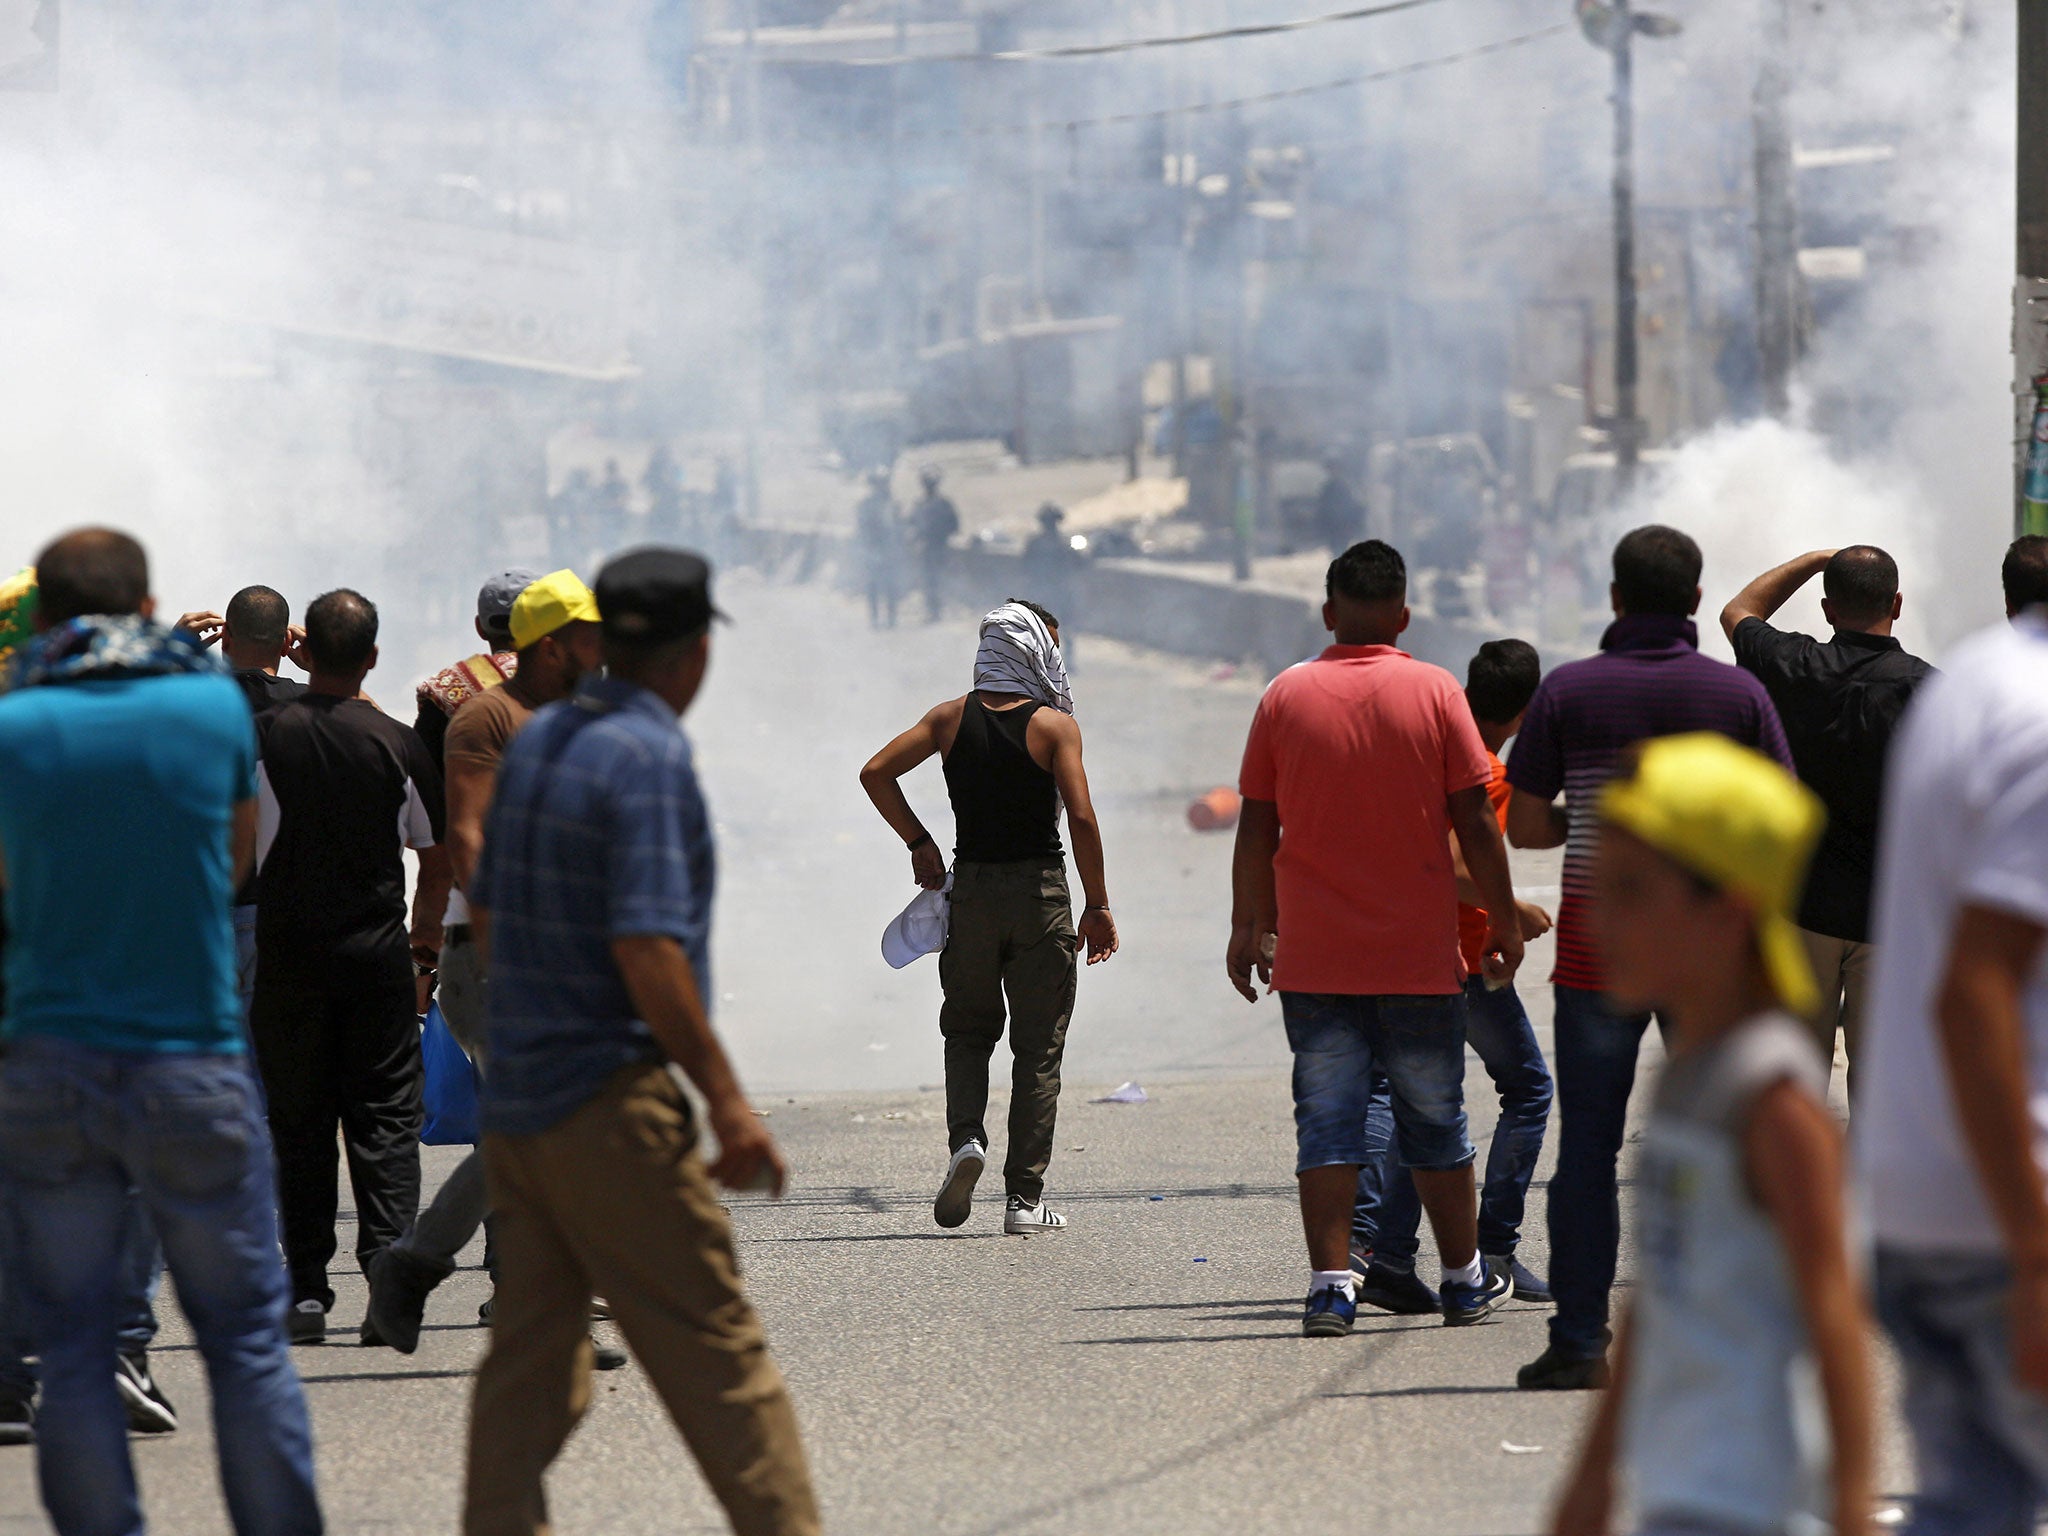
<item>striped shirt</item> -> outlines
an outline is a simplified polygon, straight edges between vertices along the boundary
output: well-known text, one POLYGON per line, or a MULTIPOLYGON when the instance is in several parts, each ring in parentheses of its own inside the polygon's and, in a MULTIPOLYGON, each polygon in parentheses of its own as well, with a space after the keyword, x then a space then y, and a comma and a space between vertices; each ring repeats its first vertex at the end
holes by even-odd
POLYGON ((1664 615, 1632 615, 1618 619, 1603 635, 1599 655, 1557 667, 1545 677, 1530 705, 1508 761, 1509 785, 1546 803, 1564 794, 1569 823, 1556 934, 1555 985, 1595 991, 1605 990, 1589 927, 1592 862, 1597 830, 1596 800, 1626 748, 1648 738, 1711 729, 1767 754, 1789 770, 1793 766, 1782 724, 1762 684, 1751 673, 1700 655, 1693 621, 1664 615))
POLYGON ((661 1060, 663 1053, 636 1012, 610 952, 614 938, 665 935, 681 943, 705 999, 711 995, 707 950, 714 883, 714 853, 709 821, 686 740, 671 709, 651 692, 623 680, 591 678, 572 699, 546 707, 507 747, 499 774, 470 903, 490 913, 492 950, 487 1009, 488 1070, 482 1091, 485 1130, 506 1135, 537 1135, 581 1107, 623 1066, 661 1060))

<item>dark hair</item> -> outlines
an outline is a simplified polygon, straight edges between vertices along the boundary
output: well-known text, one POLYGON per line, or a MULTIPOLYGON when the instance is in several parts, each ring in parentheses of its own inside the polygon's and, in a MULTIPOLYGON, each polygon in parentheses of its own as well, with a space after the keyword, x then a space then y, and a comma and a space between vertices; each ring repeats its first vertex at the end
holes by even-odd
POLYGON ((1059 620, 1053 613, 1043 606, 1031 600, 1012 597, 1005 601, 1021 606, 1036 616, 1050 629, 1055 630, 1059 628, 1059 620))
POLYGON ((236 640, 247 644, 281 649, 287 642, 290 614, 288 602, 280 593, 266 586, 254 585, 241 589, 230 599, 224 615, 227 629, 236 640))
POLYGON ((2012 542, 2004 558, 2001 571, 2007 609, 2015 613, 2033 605, 2048 603, 2048 535, 2023 535, 2012 542))
POLYGON ((338 589, 315 598, 305 612, 306 647, 317 670, 331 674, 347 674, 365 668, 370 661, 378 636, 378 614, 375 605, 352 589, 338 589))
POLYGON ((1396 603, 1405 601, 1407 590, 1406 566, 1403 558, 1393 547, 1378 539, 1370 539, 1352 545, 1331 562, 1326 579, 1326 594, 1331 599, 1343 598, 1366 604, 1396 603))
POLYGON ((36 559, 38 610, 43 622, 52 626, 83 615, 132 615, 138 613, 149 594, 148 560, 142 546, 127 534, 97 526, 68 533, 50 544, 36 559))
POLYGON ((1888 618, 1899 589, 1899 575, 1896 561, 1883 550, 1871 545, 1856 545, 1839 549, 1826 566, 1823 577, 1823 591, 1842 619, 1852 623, 1871 622, 1888 618))
POLYGON ((1468 665, 1466 698, 1476 721, 1504 726, 1525 711, 1541 679, 1541 668, 1537 650, 1526 641, 1510 638, 1483 643, 1468 665))
POLYGON ((1613 571, 1622 611, 1627 614, 1658 614, 1686 618, 1696 610, 1703 559, 1697 543, 1682 531, 1659 525, 1644 525, 1622 536, 1613 553, 1613 571))

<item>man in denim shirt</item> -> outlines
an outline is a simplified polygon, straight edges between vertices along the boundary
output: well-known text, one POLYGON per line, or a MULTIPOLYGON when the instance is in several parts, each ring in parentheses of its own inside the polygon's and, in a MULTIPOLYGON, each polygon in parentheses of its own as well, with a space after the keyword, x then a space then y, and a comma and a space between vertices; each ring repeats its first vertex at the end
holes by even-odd
POLYGON ((489 1348, 474 1394, 464 1522, 465 1536, 536 1536, 548 1527, 542 1478, 590 1400, 588 1306, 600 1292, 741 1536, 812 1536, 821 1529, 793 1410, 738 1277, 730 1225, 711 1185, 781 1191, 781 1155, 744 1096, 708 1019, 708 936, 714 872, 710 824, 678 718, 696 696, 708 665, 712 606, 705 562, 681 551, 649 547, 613 559, 595 583, 608 677, 585 680, 572 698, 543 708, 505 752, 470 897, 472 930, 489 963, 483 1150, 501 1266, 489 1348), (669 1064, 681 1067, 704 1096, 720 1156, 708 1169, 697 1151, 692 1113, 669 1064))
POLYGON ((12 691, 0 697, 0 847, 8 922, 6 1056, 0 1063, 0 1170, 4 1170, 6 1263, 42 1361, 43 1412, 37 1441, 43 1502, 59 1534, 143 1529, 113 1354, 128 1296, 122 1253, 139 1205, 158 1236, 212 1381, 221 1478, 230 1521, 241 1536, 311 1536, 321 1530, 305 1404, 287 1353, 271 1147, 242 1033, 230 904, 255 842, 254 737, 242 695, 214 657, 152 622, 146 557, 131 537, 91 528, 59 539, 39 559, 38 635, 16 660, 12 691))

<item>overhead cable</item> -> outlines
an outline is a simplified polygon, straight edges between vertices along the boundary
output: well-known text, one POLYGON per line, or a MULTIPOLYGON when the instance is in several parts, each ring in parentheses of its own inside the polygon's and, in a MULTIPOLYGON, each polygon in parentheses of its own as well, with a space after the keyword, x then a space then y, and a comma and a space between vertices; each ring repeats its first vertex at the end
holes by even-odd
POLYGON ((1453 53, 1366 73, 1242 97, 1084 119, 907 133, 902 138, 965 138, 1062 131, 1158 120, 1184 115, 1198 115, 1270 103, 1404 77, 1503 52, 1577 30, 1574 23, 1567 22, 1453 53))
POLYGON ((1283 34, 1403 12, 1438 3, 1442 0, 1389 0, 1383 3, 1319 15, 1265 23, 1253 23, 1182 35, 1021 49, 929 55, 903 54, 881 57, 817 61, 854 67, 887 67, 912 64, 1007 62, 1084 58, 1242 38, 1283 34))

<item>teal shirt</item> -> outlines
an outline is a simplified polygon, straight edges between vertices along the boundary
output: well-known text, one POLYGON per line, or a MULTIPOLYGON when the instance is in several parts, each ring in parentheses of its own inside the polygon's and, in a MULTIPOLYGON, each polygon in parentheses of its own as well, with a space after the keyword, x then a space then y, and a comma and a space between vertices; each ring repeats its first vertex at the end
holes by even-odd
POLYGON ((156 1053, 239 1052, 245 1047, 235 981, 230 839, 233 808, 255 794, 255 740, 249 710, 233 680, 223 673, 134 677, 35 686, 0 696, 0 850, 6 885, 5 1011, 0 1036, 51 1035, 96 1049, 156 1053))

